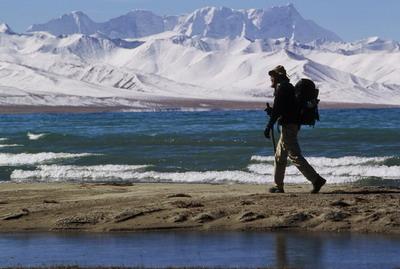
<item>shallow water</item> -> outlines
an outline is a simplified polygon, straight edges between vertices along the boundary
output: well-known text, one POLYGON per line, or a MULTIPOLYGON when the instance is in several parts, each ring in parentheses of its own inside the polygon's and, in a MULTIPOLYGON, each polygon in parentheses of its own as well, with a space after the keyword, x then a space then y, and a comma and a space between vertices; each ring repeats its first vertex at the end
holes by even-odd
POLYGON ((156 267, 179 266, 230 267, 240 267, 251 268, 262 267, 285 268, 329 268, 334 269, 361 268, 400 268, 400 237, 395 237, 372 235, 326 234, 272 233, 250 232, 215 232, 211 233, 189 232, 164 232, 160 233, 108 234, 0 234, 0 266, 36 266, 59 265, 102 266, 133 266, 156 267))
MULTIPOLYGON (((206 112, 108 113, 80 114, 52 114, 0 115, 0 181, 79 181, 216 182, 234 181, 246 183, 264 183, 272 181, 273 162, 271 142, 262 137, 266 119, 265 113, 258 111, 210 111, 206 112)), ((306 127, 301 130, 300 140, 304 153, 316 169, 332 183, 385 180, 400 180, 400 109, 365 109, 363 110, 321 110, 321 120, 314 128, 306 127)), ((288 168, 286 182, 305 182, 304 177, 292 166, 288 168)))

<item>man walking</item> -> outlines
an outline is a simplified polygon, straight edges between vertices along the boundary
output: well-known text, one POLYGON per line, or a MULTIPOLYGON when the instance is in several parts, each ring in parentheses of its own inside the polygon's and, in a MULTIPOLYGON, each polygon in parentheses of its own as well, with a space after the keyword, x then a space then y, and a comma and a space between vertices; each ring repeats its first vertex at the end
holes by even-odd
POLYGON ((299 112, 295 95, 295 89, 287 76, 285 68, 280 65, 268 72, 271 80, 271 87, 275 89, 274 94, 274 103, 273 108, 269 108, 267 112, 271 116, 264 132, 265 137, 269 139, 275 122, 282 126, 281 134, 276 149, 274 167, 274 180, 276 185, 270 189, 270 193, 284 193, 284 178, 288 157, 299 170, 313 185, 312 193, 318 193, 323 185, 326 183, 326 180, 320 176, 302 155, 297 136, 300 128, 299 121, 299 112))

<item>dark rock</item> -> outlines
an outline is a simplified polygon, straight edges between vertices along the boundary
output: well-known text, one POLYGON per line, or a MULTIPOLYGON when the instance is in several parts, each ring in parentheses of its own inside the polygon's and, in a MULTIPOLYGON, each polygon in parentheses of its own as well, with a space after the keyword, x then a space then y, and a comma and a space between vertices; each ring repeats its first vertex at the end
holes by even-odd
POLYGON ((256 203, 254 201, 250 200, 243 200, 239 203, 242 205, 253 205, 256 203))
POLYGON ((18 219, 22 217, 26 216, 30 213, 24 212, 18 212, 20 213, 16 213, 8 215, 3 217, 2 220, 13 220, 18 219))
POLYGON ((204 223, 212 221, 215 219, 213 216, 208 213, 203 213, 199 215, 194 218, 194 220, 195 220, 200 223, 204 223))
POLYGON ((168 198, 191 198, 192 196, 187 194, 181 193, 176 193, 178 194, 173 194, 166 197, 168 198))
POLYGON ((239 219, 239 221, 244 222, 249 222, 254 221, 260 219, 264 219, 265 217, 264 215, 256 213, 249 211, 251 212, 244 212, 239 219))
POLYGON ((195 208, 204 207, 204 205, 199 202, 193 201, 186 201, 178 200, 180 201, 176 201, 172 202, 172 205, 176 206, 178 208, 195 208))
POLYGON ((173 217, 172 221, 176 223, 179 223, 187 221, 188 217, 188 215, 186 214, 180 214, 176 215, 175 217, 173 217))
POLYGON ((44 200, 43 203, 48 204, 58 204, 58 201, 54 200, 44 200))
POLYGON ((350 204, 342 200, 337 200, 339 201, 335 201, 330 204, 331 206, 342 207, 346 207, 350 206, 350 204))
POLYGON ((327 220, 333 221, 338 222, 336 221, 341 221, 347 218, 352 215, 347 213, 339 211, 333 211, 326 214, 325 213, 324 219, 327 220))
POLYGON ((291 224, 293 224, 306 221, 312 219, 313 217, 312 215, 302 212, 286 217, 285 222, 291 224))
POLYGON ((157 212, 162 211, 162 209, 158 208, 154 209, 144 210, 141 211, 137 210, 127 210, 114 217, 114 222, 117 223, 126 221, 138 217, 157 212))

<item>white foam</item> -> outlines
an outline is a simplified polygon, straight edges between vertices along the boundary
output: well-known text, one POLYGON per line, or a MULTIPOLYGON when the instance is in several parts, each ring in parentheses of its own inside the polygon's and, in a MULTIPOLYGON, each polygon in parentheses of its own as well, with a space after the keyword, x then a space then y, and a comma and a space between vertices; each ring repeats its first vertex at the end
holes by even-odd
POLYGON ((8 138, 0 138, 0 142, 3 142, 8 140, 8 138))
MULTIPOLYGON (((390 166, 384 165, 384 162, 398 157, 393 156, 379 157, 368 157, 346 156, 344 157, 335 158, 319 157, 307 157, 308 162, 316 169, 319 174, 328 179, 328 183, 345 183, 357 181, 363 178, 370 177, 375 177, 385 179, 400 179, 400 166, 390 166)), ((274 160, 274 156, 253 156, 250 161, 259 162, 248 165, 248 171, 258 174, 272 177, 274 170, 273 164, 274 160)), ((286 173, 285 181, 289 182, 291 178, 304 178, 300 172, 295 166, 288 162, 286 173)))
POLYGON ((0 148, 15 147, 20 147, 24 145, 14 144, 0 144, 0 148))
MULTIPOLYGON (((318 157, 306 157, 307 161, 312 165, 318 167, 328 167, 349 166, 359 165, 372 164, 381 164, 385 161, 396 157, 395 156, 375 157, 368 157, 348 156, 336 158, 318 157)), ((274 156, 252 156, 250 161, 259 162, 274 162, 274 156)))
MULTIPOLYGON (((143 166, 128 166, 123 168, 107 165, 102 168, 99 166, 86 167, 53 165, 41 165, 35 171, 17 170, 13 171, 11 175, 11 180, 17 182, 25 182, 29 181, 42 182, 105 182, 110 181, 139 182, 163 182, 186 183, 243 183, 258 184, 273 183, 273 178, 271 174, 264 174, 247 171, 217 171, 195 172, 167 172, 145 171, 143 166)), ((303 176, 298 173, 288 173, 284 181, 288 183, 304 183, 308 181, 303 176)), ((352 177, 342 176, 336 176, 329 179, 329 183, 342 183, 355 181, 356 179, 352 177)))
MULTIPOLYGON (((116 181, 139 182, 163 182, 196 183, 222 183, 227 182, 265 184, 273 182, 273 157, 260 158, 256 157, 251 160, 262 160, 264 163, 253 163, 249 165, 245 171, 231 170, 233 171, 208 171, 200 172, 196 171, 182 172, 160 172, 148 170, 152 166, 138 165, 100 165, 94 166, 42 165, 38 166, 36 170, 28 171, 19 169, 12 172, 11 179, 18 182, 32 181, 57 182, 93 182, 116 181)), ((375 177, 385 179, 399 179, 400 175, 400 166, 387 166, 382 164, 382 162, 393 157, 366 158, 362 157, 351 157, 335 158, 315 157, 308 159, 312 162, 318 173, 327 178, 328 182, 332 184, 354 182, 366 177, 375 177), (351 163, 359 163, 354 165, 351 163)), ((289 164, 286 170, 285 183, 303 183, 308 182, 295 166, 289 164)))
MULTIPOLYGON (((400 179, 400 166, 388 166, 382 165, 378 166, 362 165, 355 165, 353 166, 345 166, 331 167, 327 166, 323 167, 315 167, 318 173, 329 180, 330 183, 334 183, 351 182, 367 177, 376 177, 384 179, 400 179)), ((263 175, 268 175, 272 176, 274 169, 273 165, 263 164, 253 164, 248 167, 249 172, 260 174, 263 175)), ((294 165, 289 165, 286 170, 286 176, 301 177, 302 175, 298 169, 294 165)))
POLYGON ((66 159, 80 158, 90 156, 94 156, 97 154, 83 153, 79 154, 65 153, 61 153, 44 152, 40 153, 19 153, 21 154, 1 153, 0 156, 0 166, 7 166, 28 165, 32 165, 51 162, 54 161, 66 159))
POLYGON ((38 140, 46 136, 46 134, 45 133, 37 134, 36 134, 29 132, 28 131, 27 135, 30 140, 38 140))
POLYGON ((73 166, 51 165, 41 165, 35 171, 17 170, 13 171, 11 175, 11 179, 16 182, 33 181, 43 181, 47 182, 52 181, 62 182, 69 181, 120 181, 143 182, 177 182, 200 183, 238 182, 257 183, 265 183, 265 176, 242 171, 218 171, 196 172, 174 172, 170 173, 166 172, 144 171, 147 166, 115 166, 111 165, 97 166, 73 166))

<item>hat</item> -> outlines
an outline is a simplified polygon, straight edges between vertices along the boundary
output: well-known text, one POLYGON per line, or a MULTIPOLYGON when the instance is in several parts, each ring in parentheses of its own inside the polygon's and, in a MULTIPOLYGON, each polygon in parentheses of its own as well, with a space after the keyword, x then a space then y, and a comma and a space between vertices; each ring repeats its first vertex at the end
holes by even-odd
POLYGON ((273 69, 268 72, 269 75, 272 76, 283 76, 287 77, 287 74, 285 68, 281 65, 276 66, 274 69, 273 69))

